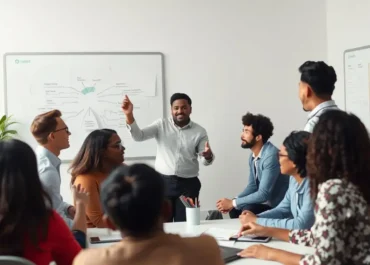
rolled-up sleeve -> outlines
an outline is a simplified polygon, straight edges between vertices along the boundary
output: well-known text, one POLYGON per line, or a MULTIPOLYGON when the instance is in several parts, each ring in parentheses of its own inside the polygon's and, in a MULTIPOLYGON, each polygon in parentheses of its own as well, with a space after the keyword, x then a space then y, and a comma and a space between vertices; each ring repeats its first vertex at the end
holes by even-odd
POLYGON ((160 120, 158 120, 156 121, 150 125, 142 129, 141 130, 136 121, 134 121, 131 125, 127 124, 126 126, 133 140, 138 142, 143 141, 154 138, 157 136, 158 132, 158 126, 160 122, 160 120))

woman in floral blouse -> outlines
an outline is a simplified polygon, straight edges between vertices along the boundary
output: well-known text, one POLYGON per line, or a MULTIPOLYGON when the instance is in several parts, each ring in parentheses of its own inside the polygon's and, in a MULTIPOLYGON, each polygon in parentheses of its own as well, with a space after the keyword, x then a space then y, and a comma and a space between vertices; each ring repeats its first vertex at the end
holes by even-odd
POLYGON ((301 255, 261 245, 254 245, 240 252, 240 256, 276 261, 285 264, 300 264, 304 265, 323 264, 370 264, 370 182, 370 141, 368 133, 364 125, 356 116, 337 110, 333 110, 322 114, 318 123, 315 127, 309 145, 307 160, 307 168, 311 186, 311 195, 316 199, 315 212, 315 222, 310 230, 290 230, 263 227, 253 223, 248 223, 241 228, 240 235, 249 234, 254 234, 262 236, 270 236, 297 244, 315 247, 315 252, 311 255, 301 255))

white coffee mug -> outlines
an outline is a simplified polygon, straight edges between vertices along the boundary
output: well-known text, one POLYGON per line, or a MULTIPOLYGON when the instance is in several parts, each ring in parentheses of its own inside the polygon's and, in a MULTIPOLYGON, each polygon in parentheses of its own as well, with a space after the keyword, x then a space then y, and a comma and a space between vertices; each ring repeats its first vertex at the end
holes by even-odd
POLYGON ((186 220, 188 225, 200 225, 200 209, 199 207, 195 208, 186 207, 186 220))

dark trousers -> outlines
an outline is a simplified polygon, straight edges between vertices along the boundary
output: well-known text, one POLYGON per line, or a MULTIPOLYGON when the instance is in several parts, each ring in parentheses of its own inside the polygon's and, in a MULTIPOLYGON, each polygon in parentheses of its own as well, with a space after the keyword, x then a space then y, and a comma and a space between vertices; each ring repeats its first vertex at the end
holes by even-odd
POLYGON ((182 203, 179 198, 182 194, 186 197, 192 198, 195 203, 195 198, 199 199, 199 194, 201 187, 200 181, 197 177, 187 178, 183 178, 172 175, 170 176, 166 175, 162 175, 166 186, 166 197, 170 202, 172 206, 172 214, 166 222, 179 222, 186 221, 186 212, 185 207, 182 203))
POLYGON ((239 218, 239 217, 242 212, 242 211, 246 210, 250 211, 256 215, 263 212, 271 209, 272 208, 268 205, 262 204, 247 204, 245 205, 239 209, 237 209, 233 208, 229 213, 230 218, 234 219, 235 218, 239 218))

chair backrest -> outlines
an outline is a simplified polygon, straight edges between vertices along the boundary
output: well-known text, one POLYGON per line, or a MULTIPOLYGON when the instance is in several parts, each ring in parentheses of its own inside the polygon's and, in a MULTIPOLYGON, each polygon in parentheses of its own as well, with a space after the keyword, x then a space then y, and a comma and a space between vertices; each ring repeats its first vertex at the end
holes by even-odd
POLYGON ((19 257, 15 256, 0 256, 0 265, 36 265, 36 264, 24 258, 19 257))

